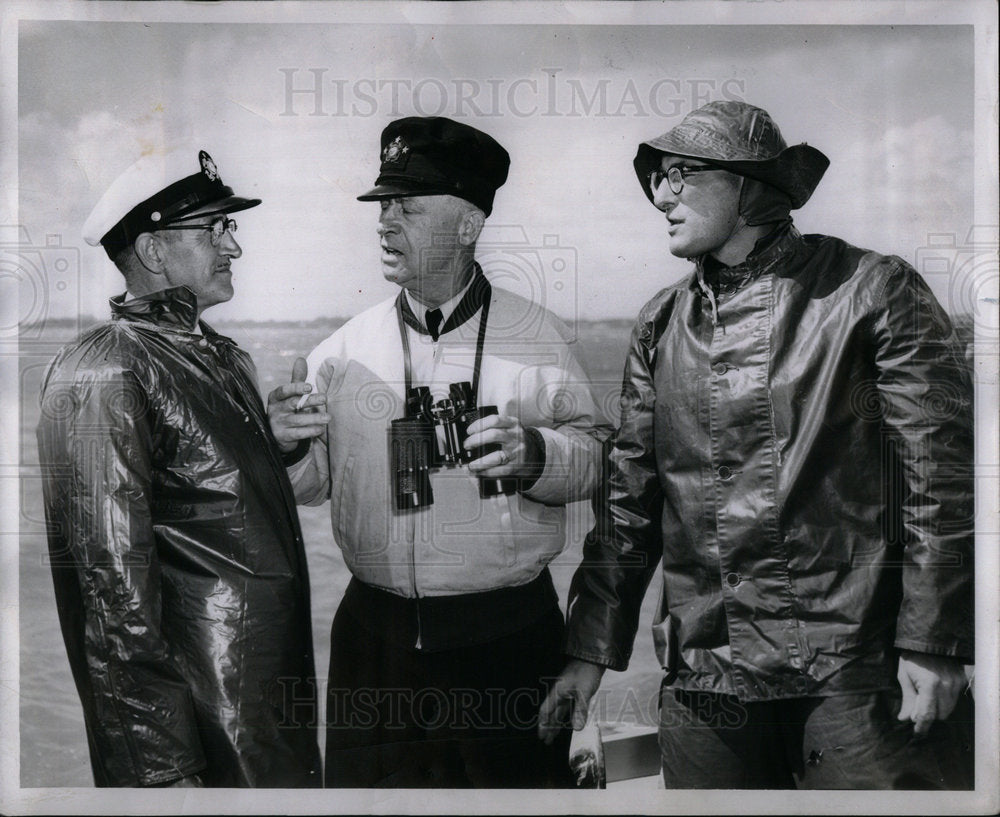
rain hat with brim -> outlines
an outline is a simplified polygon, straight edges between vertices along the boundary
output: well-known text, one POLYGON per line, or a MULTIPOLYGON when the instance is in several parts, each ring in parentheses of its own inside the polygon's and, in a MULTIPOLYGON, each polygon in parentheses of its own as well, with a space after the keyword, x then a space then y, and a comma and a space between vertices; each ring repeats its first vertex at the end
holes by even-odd
POLYGON ((688 114, 682 122, 668 132, 640 144, 632 163, 645 196, 653 203, 653 195, 649 185, 649 173, 660 166, 664 154, 695 159, 771 185, 788 195, 793 210, 801 207, 808 201, 829 165, 829 160, 821 151, 804 143, 788 147, 774 122, 766 111, 746 103, 728 101, 710 103, 688 114))

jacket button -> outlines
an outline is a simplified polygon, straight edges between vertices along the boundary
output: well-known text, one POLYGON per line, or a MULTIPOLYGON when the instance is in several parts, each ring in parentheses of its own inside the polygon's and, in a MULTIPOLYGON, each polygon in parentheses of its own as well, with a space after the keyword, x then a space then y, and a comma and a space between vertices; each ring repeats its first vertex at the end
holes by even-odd
POLYGON ((735 588, 742 582, 742 578, 739 574, 734 572, 726 573, 725 580, 726 584, 731 588, 735 588))
POLYGON ((724 480, 728 480, 732 475, 731 469, 725 466, 718 467, 717 473, 720 478, 724 480))
POLYGON ((713 370, 715 374, 720 376, 725 375, 728 369, 727 364, 719 362, 713 366, 713 370))

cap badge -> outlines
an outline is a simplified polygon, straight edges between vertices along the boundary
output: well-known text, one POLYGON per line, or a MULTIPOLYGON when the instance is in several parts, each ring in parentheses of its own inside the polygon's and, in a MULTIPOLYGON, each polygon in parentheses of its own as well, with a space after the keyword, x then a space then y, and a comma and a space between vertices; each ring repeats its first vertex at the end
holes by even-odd
POLYGON ((395 163, 402 162, 410 151, 409 146, 405 144, 401 137, 397 136, 394 140, 385 147, 382 152, 382 159, 383 163, 395 163))
POLYGON ((210 155, 205 150, 200 150, 198 156, 202 172, 206 175, 210 182, 220 179, 216 165, 210 155))

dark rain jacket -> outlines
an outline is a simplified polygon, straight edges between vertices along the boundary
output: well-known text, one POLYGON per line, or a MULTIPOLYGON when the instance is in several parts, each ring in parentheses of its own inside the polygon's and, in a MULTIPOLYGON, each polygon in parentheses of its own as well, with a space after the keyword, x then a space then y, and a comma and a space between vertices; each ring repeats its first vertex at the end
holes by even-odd
POLYGON ((644 307, 632 334, 621 399, 622 417, 610 456, 606 493, 570 592, 568 654, 620 670, 628 664, 643 593, 662 556, 663 593, 653 637, 669 679, 676 687, 733 694, 746 701, 867 691, 893 687, 899 648, 973 661, 973 464, 970 375, 950 322, 919 275, 899 258, 882 256, 825 236, 800 236, 790 224, 742 265, 718 271, 718 294, 707 285, 704 259, 691 279, 662 291, 644 307))
POLYGON ((42 384, 42 417, 38 431, 53 578, 63 635, 84 712, 95 782, 102 787, 160 785, 197 772, 208 786, 294 787, 319 785, 319 756, 315 732, 316 700, 306 562, 294 498, 256 386, 256 374, 250 358, 231 341, 202 324, 203 335, 195 332, 195 296, 184 287, 122 303, 112 299, 113 320, 90 330, 56 356, 42 384))

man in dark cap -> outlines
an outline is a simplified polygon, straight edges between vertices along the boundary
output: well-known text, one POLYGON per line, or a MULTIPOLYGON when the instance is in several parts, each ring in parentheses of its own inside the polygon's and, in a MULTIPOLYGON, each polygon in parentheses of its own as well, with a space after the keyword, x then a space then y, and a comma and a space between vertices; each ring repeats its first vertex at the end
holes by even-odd
POLYGON ((273 391, 269 404, 275 435, 290 455, 302 458, 289 471, 299 501, 316 505, 330 499, 334 535, 353 577, 332 625, 325 784, 352 787, 542 787, 568 784, 568 730, 550 747, 537 739, 537 708, 544 696, 543 681, 560 670, 563 622, 547 564, 565 547, 565 503, 590 496, 598 478, 601 415, 559 321, 542 307, 491 284, 475 260, 476 242, 508 171, 509 155, 494 139, 472 127, 443 118, 409 118, 390 123, 381 136, 381 175, 362 201, 379 201, 383 275, 401 288, 399 294, 357 316, 317 347, 307 361, 297 363, 292 382, 273 391))
POLYGON ((787 147, 768 112, 741 102, 713 102, 693 112, 669 132, 640 146, 633 165, 645 196, 666 215, 670 251, 695 262, 694 275, 658 294, 643 308, 632 335, 605 500, 571 588, 567 666, 542 709, 542 733, 569 720, 581 727, 603 671, 627 666, 646 584, 662 559, 663 592, 653 636, 665 670, 659 739, 667 788, 971 788, 971 717, 964 665, 973 663, 972 425, 970 376, 948 318, 916 272, 900 259, 856 248, 832 237, 798 234, 788 213, 806 202, 829 164, 825 155, 805 144, 787 147))
POLYGON ((147 154, 111 185, 83 228, 87 243, 103 246, 125 278, 127 293, 111 299, 112 320, 89 330, 58 354, 44 378, 38 431, 53 577, 64 639, 83 708, 95 781, 100 786, 304 787, 320 785, 320 759, 313 721, 316 709, 308 578, 294 497, 281 454, 271 434, 249 356, 198 319, 205 309, 233 298, 231 263, 242 254, 230 215, 261 203, 234 195, 207 152, 193 148, 147 154))

